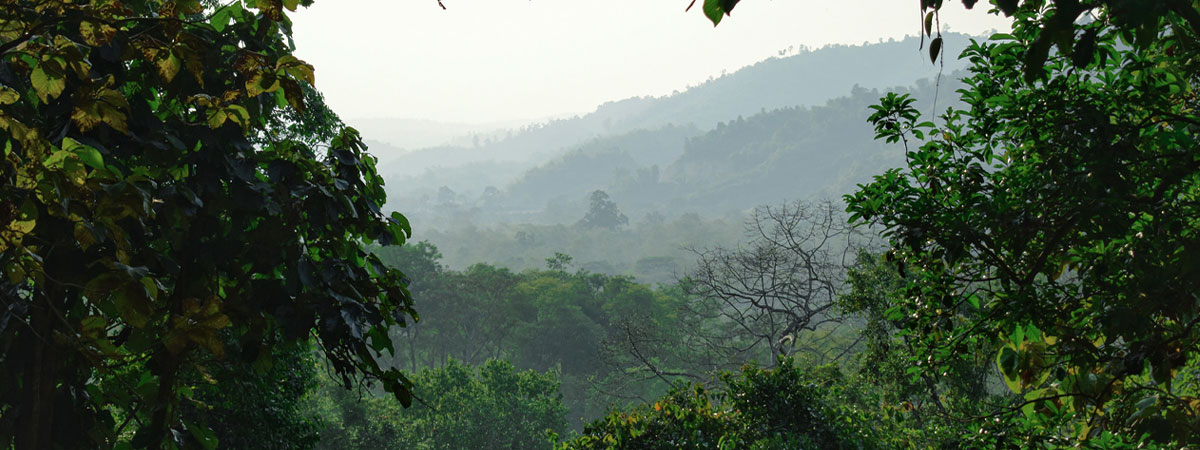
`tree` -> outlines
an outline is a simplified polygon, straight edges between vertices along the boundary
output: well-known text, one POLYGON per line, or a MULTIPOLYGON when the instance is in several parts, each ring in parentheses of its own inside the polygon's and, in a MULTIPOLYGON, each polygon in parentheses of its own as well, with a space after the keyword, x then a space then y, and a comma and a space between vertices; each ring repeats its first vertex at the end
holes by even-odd
POLYGON ((951 415, 950 410, 965 415, 984 415, 991 412, 986 405, 993 400, 993 390, 987 386, 995 382, 993 358, 964 359, 940 376, 924 371, 912 376, 914 348, 918 341, 912 336, 901 331, 906 320, 892 309, 905 295, 905 287, 911 279, 901 276, 896 266, 882 255, 860 250, 857 263, 846 274, 846 290, 838 297, 836 307, 840 312, 861 321, 860 335, 861 346, 845 366, 850 369, 856 385, 870 386, 878 400, 875 407, 882 406, 884 411, 881 415, 899 422, 893 431, 883 435, 899 444, 893 447, 926 448, 960 448, 967 445, 965 438, 979 429, 951 415))
POLYGON ((407 404, 409 384, 398 371, 381 366, 377 358, 392 347, 385 330, 415 317, 403 277, 364 249, 367 244, 396 245, 408 238, 409 226, 401 214, 383 215, 383 183, 356 130, 345 128, 315 101, 313 67, 291 55, 290 23, 285 11, 297 8, 297 0, 256 0, 206 8, 198 1, 85 2, 8 0, 0 12, 0 146, 4 147, 0 167, 0 262, 6 277, 0 281, 0 348, 5 348, 0 378, 0 446, 21 448, 108 448, 130 442, 136 447, 213 447, 217 443, 205 424, 185 422, 182 405, 191 391, 183 375, 204 357, 269 361, 278 336, 287 341, 314 339, 346 386, 362 375, 377 381, 407 404), (237 355, 227 351, 226 339, 236 343, 237 355))
POLYGON ((590 203, 589 208, 584 218, 579 221, 577 225, 587 228, 601 228, 613 230, 628 224, 628 217, 621 213, 616 204, 609 198, 608 194, 601 190, 595 190, 589 195, 590 203))
MULTIPOLYGON (((182 375, 182 383, 192 389, 191 399, 181 405, 183 421, 194 424, 210 423, 214 436, 223 450, 305 450, 314 448, 319 439, 320 419, 304 400, 317 386, 320 363, 307 342, 295 343, 281 342, 273 347, 270 361, 245 361, 240 358, 201 358, 182 375)), ((237 341, 228 341, 227 349, 236 351, 237 341)))
POLYGON ((718 326, 693 326, 698 333, 716 332, 702 340, 731 352, 744 354, 742 360, 765 356, 768 362, 786 353, 803 340, 801 334, 840 322, 833 306, 844 285, 845 271, 854 262, 855 248, 864 244, 863 234, 847 224, 845 218, 831 202, 814 203, 795 202, 776 207, 757 208, 747 224, 748 243, 746 248, 717 248, 698 250, 696 267, 680 283, 684 290, 693 297, 690 308, 693 317, 718 326))
POLYGON ((841 391, 836 369, 802 370, 791 358, 780 358, 776 366, 768 370, 747 365, 737 374, 726 373, 722 377, 722 389, 713 392, 699 385, 676 389, 652 404, 640 405, 628 411, 615 411, 587 426, 580 437, 562 444, 561 449, 763 449, 786 448, 823 449, 874 449, 875 437, 869 432, 870 426, 855 411, 835 404, 841 391))
MULTIPOLYGON (((1013 17, 1013 33, 972 45, 961 55, 973 63, 967 88, 959 91, 967 109, 951 109, 938 117, 942 123, 922 122, 909 97, 892 95, 883 98, 871 118, 880 139, 904 143, 909 168, 890 171, 848 198, 854 221, 884 225, 894 248, 887 257, 910 282, 888 312, 919 345, 914 352, 917 376, 947 374, 962 360, 993 358, 1005 383, 1015 394, 1002 404, 993 404, 991 418, 976 436, 983 446, 1055 446, 1085 441, 1096 447, 1194 445, 1200 424, 1197 395, 1200 306, 1195 300, 1200 264, 1195 257, 1200 175, 1196 83, 1200 10, 1194 2, 1175 0, 1132 2, 1119 0, 994 0, 992 13, 1013 17)), ((925 35, 933 37, 943 2, 921 0, 925 35)), ((738 1, 705 1, 705 12, 716 24, 738 1)), ((941 31, 930 44, 931 61, 941 55, 941 31)), ((968 9, 978 1, 963 0, 968 9)))
POLYGON ((414 391, 419 400, 411 408, 401 409, 390 399, 371 396, 348 398, 342 389, 325 399, 322 407, 334 410, 329 415, 331 423, 318 448, 327 449, 425 448, 434 449, 550 449, 556 436, 567 433, 566 408, 563 404, 557 374, 552 371, 541 373, 530 370, 519 370, 507 361, 490 360, 476 368, 451 360, 442 367, 422 370, 414 376, 414 391))
MULTIPOLYGON (((1085 66, 1106 55, 1094 51, 1099 28, 1110 26, 1120 30, 1130 45, 1143 48, 1155 45, 1164 24, 1168 23, 1180 32, 1200 35, 1200 8, 1185 0, 1151 0, 1135 2, 1124 0, 990 0, 993 8, 988 12, 1014 18, 1014 28, 1020 33, 1032 37, 1022 51, 1016 53, 1024 67, 1022 74, 1028 82, 1044 76, 1044 68, 1053 47, 1062 55, 1070 56, 1076 66, 1085 66)), ((923 18, 921 32, 924 37, 932 37, 928 50, 932 63, 943 55, 940 14, 945 2, 941 0, 919 0, 919 8, 923 18)), ((704 0, 702 11, 715 26, 731 12, 740 0, 704 0)), ((980 0, 961 0, 965 8, 972 9, 980 0)), ((697 1, 692 0, 687 9, 691 9, 697 1)))
MULTIPOLYGON (((939 117, 941 123, 923 122, 906 96, 888 95, 871 115, 880 139, 904 144, 909 168, 884 173, 848 199, 854 220, 884 226, 894 249, 887 255, 910 280, 890 311, 913 340, 917 374, 940 376, 965 360, 989 358, 1013 394, 990 409, 984 432, 975 436, 985 447, 1016 442, 1033 446, 1065 445, 1082 440, 1093 446, 1140 445, 1173 448, 1197 444, 1200 349, 1200 304, 1195 300, 1200 281, 1200 221, 1200 134, 1195 7, 1191 2, 1146 2, 1133 11, 1119 2, 1026 2, 1016 11, 1014 33, 971 45, 962 55, 973 63, 962 98, 968 108, 949 110, 939 117), (1092 13, 1093 21, 1074 23, 1078 8, 1092 13), (1060 52, 1029 56, 1053 41, 1060 52)), ((996 2, 1006 12, 1015 2, 996 2)))

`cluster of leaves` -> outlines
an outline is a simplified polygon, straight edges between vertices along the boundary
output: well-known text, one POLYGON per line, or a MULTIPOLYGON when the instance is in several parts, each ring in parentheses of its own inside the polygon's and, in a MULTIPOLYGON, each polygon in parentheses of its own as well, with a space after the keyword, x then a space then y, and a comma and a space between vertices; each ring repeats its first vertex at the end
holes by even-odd
MULTIPOLYGON (((307 404, 306 397, 318 387, 320 363, 315 351, 308 343, 280 342, 272 346, 270 358, 251 362, 236 358, 219 359, 208 355, 200 359, 183 373, 182 389, 192 391, 191 400, 182 405, 184 420, 189 423, 208 423, 220 449, 304 450, 313 448, 317 443, 322 421, 307 404)), ((226 344, 229 350, 237 351, 238 341, 229 340, 226 344)))
POLYGON ((768 369, 747 366, 737 375, 726 373, 722 378, 723 389, 713 392, 699 385, 677 389, 651 404, 639 406, 627 412, 615 411, 587 426, 580 437, 562 444, 562 449, 764 449, 785 448, 808 449, 873 449, 877 441, 867 415, 847 406, 839 385, 840 375, 835 367, 799 368, 793 358, 780 358, 775 367, 768 369))
POLYGON ((421 399, 405 410, 386 397, 357 397, 335 386, 327 388, 324 395, 314 399, 327 422, 317 449, 363 449, 396 448, 451 449, 550 449, 558 435, 569 432, 556 372, 550 371, 541 373, 530 370, 519 371, 508 361, 490 360, 476 368, 451 360, 441 367, 422 370, 413 377, 415 395, 421 399))
POLYGON ((315 339, 347 385, 360 374, 376 379, 407 405, 410 391, 401 373, 380 365, 377 358, 392 347, 386 330, 415 316, 403 276, 363 249, 367 243, 401 244, 410 232, 405 218, 381 213, 385 193, 373 159, 354 130, 341 127, 332 113, 314 110, 314 68, 293 56, 287 11, 297 9, 297 0, 246 0, 206 9, 198 0, 4 1, 0 3, 0 182, 4 200, 0 205, 0 303, 0 445, 21 449, 141 447, 212 447, 217 443, 204 423, 185 423, 182 405, 195 400, 184 375, 200 357, 269 359, 278 335, 285 341, 315 339), (237 342, 238 355, 228 353, 225 342, 237 342))
POLYGON ((874 387, 868 391, 876 397, 880 408, 879 421, 892 424, 888 432, 880 434, 881 445, 890 448, 960 448, 967 444, 964 438, 978 429, 970 429, 970 424, 950 415, 950 410, 967 415, 982 415, 990 412, 983 405, 995 400, 993 373, 995 369, 993 359, 986 356, 956 361, 952 369, 940 375, 920 371, 913 361, 915 339, 900 332, 905 321, 895 316, 893 306, 902 302, 909 279, 902 277, 893 261, 881 255, 860 250, 856 265, 847 272, 845 289, 838 298, 836 306, 842 313, 862 320, 859 330, 862 345, 846 365, 852 372, 856 384, 874 387))
POLYGON ((1200 274, 1200 164, 1197 83, 1197 11, 1193 2, 1088 2, 996 1, 998 8, 1014 17, 1014 33, 971 45, 963 54, 973 65, 960 99, 968 106, 941 114, 939 123, 923 122, 907 96, 890 95, 882 99, 871 118, 880 139, 905 144, 909 168, 883 174, 848 198, 855 219, 884 226, 895 249, 887 255, 908 282, 886 313, 912 344, 916 378, 960 374, 962 364, 985 358, 993 360, 1012 395, 988 406, 988 418, 977 437, 982 445, 1058 446, 1086 440, 1091 445, 1143 445, 1173 447, 1196 444, 1200 413, 1195 372, 1200 354, 1200 304, 1196 296, 1200 274), (1086 11, 1093 20, 1074 23, 1086 11))
MULTIPOLYGON (((730 15, 732 10, 740 0, 705 0, 702 7, 703 12, 715 26, 719 24, 723 17, 730 15)), ((692 1, 685 10, 690 10, 695 4, 696 0, 692 1)))

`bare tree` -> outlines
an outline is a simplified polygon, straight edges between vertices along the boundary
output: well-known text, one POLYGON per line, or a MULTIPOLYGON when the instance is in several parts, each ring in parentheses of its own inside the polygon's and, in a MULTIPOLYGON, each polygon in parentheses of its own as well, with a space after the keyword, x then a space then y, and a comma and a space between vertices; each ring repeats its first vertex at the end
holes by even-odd
POLYGON ((868 243, 868 237, 847 223, 844 213, 832 201, 808 202, 797 201, 781 205, 756 208, 746 226, 748 242, 735 248, 720 247, 693 249, 697 256, 697 266, 680 283, 692 299, 687 305, 692 318, 709 325, 695 324, 696 339, 736 354, 769 354, 769 364, 779 355, 802 350, 813 352, 821 362, 830 359, 830 355, 847 350, 802 341, 802 333, 823 330, 827 336, 832 328, 842 323, 842 319, 833 309, 857 250, 868 243))
POLYGON ((802 353, 813 362, 832 362, 853 351, 861 332, 840 333, 843 326, 856 326, 860 319, 844 317, 835 311, 835 302, 845 286, 848 269, 857 262, 857 251, 871 243, 870 235, 851 226, 837 204, 830 202, 796 202, 757 208, 746 222, 746 240, 738 246, 691 249, 697 256, 696 266, 680 280, 681 295, 672 324, 655 323, 645 316, 618 323, 604 344, 603 361, 621 375, 593 381, 596 392, 618 398, 650 383, 667 387, 683 382, 715 383, 720 372, 734 370, 749 362, 773 364, 779 355, 802 353))

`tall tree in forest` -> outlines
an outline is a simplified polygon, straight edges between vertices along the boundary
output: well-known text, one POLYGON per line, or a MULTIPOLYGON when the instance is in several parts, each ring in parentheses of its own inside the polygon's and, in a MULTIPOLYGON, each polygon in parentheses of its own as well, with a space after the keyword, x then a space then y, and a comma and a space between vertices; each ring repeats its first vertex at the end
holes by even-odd
POLYGON ((578 225, 587 228, 603 228, 613 230, 628 224, 628 217, 621 213, 615 202, 612 201, 607 193, 601 190, 595 190, 589 196, 589 209, 585 215, 578 223, 578 225))
MULTIPOLYGON (((844 213, 832 202, 801 202, 797 201, 774 207, 758 207, 747 222, 748 244, 744 247, 732 248, 720 247, 698 250, 696 266, 679 284, 690 297, 686 316, 697 321, 690 329, 712 350, 732 356, 734 361, 760 359, 760 363, 769 364, 778 357, 808 346, 802 334, 839 325, 842 318, 833 307, 844 286, 846 270, 854 263, 857 250, 867 243, 866 235, 848 224, 844 213)), ((824 344, 808 348, 815 353, 815 359, 825 362, 840 352, 824 344)))
POLYGON ((849 199, 855 219, 885 226, 893 247, 890 257, 911 280, 891 310, 914 340, 918 374, 939 376, 968 360, 992 360, 1014 396, 990 407, 988 424, 977 438, 991 446, 1002 442, 1054 446, 1086 439, 1090 445, 1141 445, 1175 447, 1198 444, 1200 384, 1194 374, 1200 371, 1200 258, 1200 167, 1197 58, 1196 5, 1192 2, 1142 2, 1132 9, 1120 2, 996 2, 1001 10, 1014 15, 1014 33, 971 45, 963 55, 973 63, 962 98, 968 108, 947 111, 934 122, 923 122, 908 97, 888 95, 870 116, 881 139, 904 144, 909 168, 882 174, 849 199), (1075 22, 1081 11, 1089 13, 1089 21, 1075 22))
POLYGON ((410 232, 404 216, 382 213, 383 183, 357 132, 340 126, 330 112, 311 104, 314 68, 292 55, 290 11, 297 9, 298 0, 237 1, 207 9, 198 1, 8 0, 0 2, 0 217, 0 349, 0 446, 20 449, 138 447, 215 447, 216 440, 205 424, 187 422, 181 404, 191 401, 186 376, 201 356, 266 361, 276 341, 315 340, 346 385, 365 375, 408 403, 410 385, 399 372, 379 365, 380 353, 392 350, 386 329, 415 317, 403 276, 363 249, 370 242, 386 246, 402 243, 410 232), (237 342, 238 355, 225 351, 228 341, 237 342))
MULTIPOLYGON (((909 282, 888 313, 915 342, 914 375, 941 377, 965 361, 992 360, 1012 394, 989 411, 978 434, 979 446, 1057 446, 1086 441, 1089 446, 1159 446, 1173 448, 1200 443, 1200 382, 1200 303, 1196 296, 1200 281, 1200 121, 1197 85, 1200 81, 1200 5, 1187 0, 993 0, 991 13, 1012 17, 1013 32, 970 45, 962 56, 973 64, 961 97, 967 108, 946 110, 935 122, 922 120, 910 97, 888 95, 870 116, 880 139, 903 144, 909 167, 883 174, 848 198, 854 220, 884 226, 894 248, 887 256, 909 282)), ((920 0, 931 60, 943 49, 938 24, 942 1, 920 0)), ((705 1, 705 11, 715 24, 737 1, 705 1)), ((970 9, 978 1, 962 1, 970 9)))

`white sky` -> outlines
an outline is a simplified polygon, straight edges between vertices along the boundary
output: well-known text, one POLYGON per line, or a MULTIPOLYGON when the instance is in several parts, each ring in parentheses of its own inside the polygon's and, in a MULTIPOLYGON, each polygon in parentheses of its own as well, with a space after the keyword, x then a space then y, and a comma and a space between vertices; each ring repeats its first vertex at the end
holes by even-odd
MULTIPOLYGON (((315 65, 317 84, 334 110, 345 119, 390 117, 473 123, 534 119, 570 113, 587 113, 603 102, 643 95, 664 95, 769 57, 790 46, 819 47, 830 43, 853 44, 918 34, 920 27, 918 0, 743 0, 716 29, 700 11, 702 0, 689 12, 683 12, 690 0, 443 0, 449 10, 442 11, 435 0, 319 0, 311 7, 292 14, 298 56, 315 65)), ((941 18, 944 29, 970 33, 1006 28, 1007 21, 985 13, 985 2, 968 12, 957 1, 948 1, 941 18)), ((948 53, 955 56, 966 43, 947 42, 948 53)))

